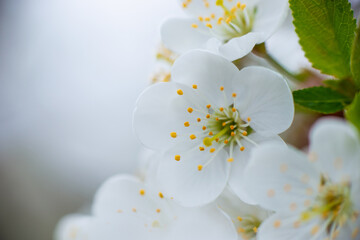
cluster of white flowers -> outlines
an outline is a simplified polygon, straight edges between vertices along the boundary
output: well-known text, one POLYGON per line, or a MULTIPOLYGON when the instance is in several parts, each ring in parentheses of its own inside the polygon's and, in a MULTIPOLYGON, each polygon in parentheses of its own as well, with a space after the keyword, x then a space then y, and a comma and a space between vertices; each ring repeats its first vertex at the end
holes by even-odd
POLYGON ((287 81, 282 75, 268 68, 256 66, 238 67, 231 61, 242 58, 250 52, 256 44, 262 44, 280 25, 288 13, 288 2, 284 0, 242 0, 181 0, 181 6, 192 17, 185 19, 170 19, 163 24, 162 33, 164 45, 179 55, 171 69, 171 81, 153 84, 144 91, 139 98, 134 113, 134 128, 136 134, 145 147, 153 151, 148 156, 143 178, 125 175, 116 176, 104 183, 97 193, 89 216, 77 215, 68 216, 61 221, 56 232, 56 239, 61 240, 111 240, 116 239, 217 240, 256 239, 260 240, 319 239, 360 239, 360 139, 355 129, 342 119, 328 118, 319 121, 312 129, 310 136, 310 146, 307 153, 289 147, 278 135, 289 128, 294 118, 294 103, 287 81))

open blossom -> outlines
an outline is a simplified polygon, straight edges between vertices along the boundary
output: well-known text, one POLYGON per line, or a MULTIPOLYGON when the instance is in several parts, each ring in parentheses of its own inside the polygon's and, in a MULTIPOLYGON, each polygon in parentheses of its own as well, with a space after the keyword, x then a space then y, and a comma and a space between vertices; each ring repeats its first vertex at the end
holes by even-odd
POLYGON ((197 50, 185 54, 176 61, 172 70, 172 82, 155 84, 143 92, 138 101, 134 115, 134 128, 139 138, 147 147, 164 152, 158 171, 159 181, 167 192, 173 196, 175 200, 183 205, 190 206, 198 205, 213 201, 222 191, 229 180, 230 185, 237 194, 241 196, 241 182, 242 172, 247 161, 251 148, 264 141, 282 141, 278 135, 289 127, 293 118, 294 111, 292 95, 285 80, 281 75, 262 67, 247 67, 240 71, 230 62, 222 57, 203 51, 197 50), (229 179, 230 167, 232 172, 229 179))
POLYGON ((216 240, 220 239, 237 240, 237 233, 230 219, 214 204, 196 208, 183 208, 176 204, 162 192, 157 189, 153 184, 145 184, 133 176, 123 175, 119 175, 108 180, 99 190, 95 198, 93 209, 93 215, 88 217, 69 217, 64 219, 60 224, 57 232, 58 240, 98 240, 102 239, 111 240, 127 239, 156 240, 182 240, 187 239, 192 240, 205 239, 216 240))
POLYGON ((162 39, 165 45, 174 51, 181 53, 191 49, 200 48, 206 48, 222 55, 232 61, 241 58, 250 52, 256 44, 262 43, 270 37, 282 23, 288 12, 288 0, 245 0, 241 1, 229 0, 181 0, 182 7, 186 13, 192 17, 188 18, 178 18, 170 19, 163 24, 162 29, 162 39))
POLYGON ((266 208, 278 212, 264 222, 258 234, 258 240, 307 239, 317 240, 330 239, 360 239, 360 220, 359 216, 360 210, 360 142, 356 131, 341 120, 327 119, 319 122, 312 130, 310 138, 310 150, 308 155, 294 149, 272 144, 266 144, 254 150, 250 163, 246 169, 244 179, 247 183, 246 188, 249 195, 261 205, 266 208))
POLYGON ((272 214, 272 212, 264 209, 259 206, 255 205, 250 205, 245 203, 238 198, 229 188, 225 188, 224 192, 222 193, 216 201, 216 203, 231 219, 237 230, 238 234, 238 240, 255 240, 258 231, 261 226, 262 222, 272 214))

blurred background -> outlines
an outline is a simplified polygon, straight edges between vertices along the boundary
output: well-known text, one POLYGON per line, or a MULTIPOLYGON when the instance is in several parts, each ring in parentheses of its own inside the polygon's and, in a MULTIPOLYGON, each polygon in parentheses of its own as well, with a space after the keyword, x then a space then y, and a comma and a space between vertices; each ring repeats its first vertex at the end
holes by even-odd
MULTIPOLYGON (((80 211, 90 203, 96 190, 103 181, 110 176, 119 173, 133 173, 136 168, 141 147, 132 132, 132 113, 137 97, 144 87, 150 84, 152 75, 156 68, 155 56, 157 47, 160 43, 159 26, 166 17, 182 15, 176 0, 0 0, 0 240, 51 240, 55 225, 60 218, 69 213, 80 211)), ((271 53, 291 70, 295 71, 300 67, 309 66, 299 46, 289 18, 284 28, 267 43, 271 53)), ((298 130, 308 129, 305 125, 311 125, 315 119, 301 116, 294 123, 298 130)), ((359 0, 353 0, 354 7, 359 8, 359 0)), ((287 139, 294 144, 300 139, 287 139)))
POLYGON ((66 214, 77 211, 90 202, 96 190, 105 179, 117 173, 134 171, 140 146, 132 132, 132 113, 136 99, 143 88, 150 84, 150 78, 154 70, 156 49, 159 44, 159 26, 165 17, 181 12, 176 1, 159 0, 0 0, 0 240, 47 240, 52 239, 52 234, 57 221, 66 214))

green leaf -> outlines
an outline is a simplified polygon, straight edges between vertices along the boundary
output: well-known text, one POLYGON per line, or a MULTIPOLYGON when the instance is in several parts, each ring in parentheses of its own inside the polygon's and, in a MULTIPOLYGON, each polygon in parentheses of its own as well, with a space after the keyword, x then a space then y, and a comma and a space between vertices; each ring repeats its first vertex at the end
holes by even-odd
POLYGON ((356 36, 353 45, 351 59, 351 69, 354 80, 358 88, 360 88, 360 26, 359 26, 356 32, 356 36))
POLYGON ((323 87, 312 87, 307 89, 298 90, 293 92, 294 101, 301 106, 314 111, 327 114, 337 112, 343 110, 345 106, 351 102, 351 98, 345 96, 329 88, 323 87))
POLYGON ((350 55, 356 27, 356 21, 353 16, 353 12, 351 8, 351 4, 346 0, 290 0, 290 6, 294 19, 295 29, 300 39, 299 41, 304 51, 306 56, 313 65, 313 67, 319 69, 322 73, 332 75, 342 79, 351 76, 350 65, 350 55))
POLYGON ((354 84, 349 80, 345 79, 339 80, 330 79, 332 80, 324 80, 323 83, 328 87, 352 99, 355 96, 356 92, 356 88, 354 84))
POLYGON ((345 113, 346 119, 356 126, 360 133, 360 94, 359 92, 347 109, 345 113))

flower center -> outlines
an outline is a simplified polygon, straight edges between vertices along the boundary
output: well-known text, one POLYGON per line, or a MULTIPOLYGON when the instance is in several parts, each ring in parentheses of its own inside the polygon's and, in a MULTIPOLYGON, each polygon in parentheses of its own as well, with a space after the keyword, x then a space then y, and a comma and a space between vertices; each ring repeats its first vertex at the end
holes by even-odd
MULTIPOLYGON (((232 5, 228 5, 232 3, 226 3, 222 0, 216 0, 216 7, 220 7, 223 11, 222 15, 217 17, 213 12, 210 16, 198 16, 199 21, 204 23, 206 27, 210 28, 213 35, 222 40, 226 42, 233 38, 240 37, 248 33, 252 30, 256 13, 256 8, 250 8, 240 2, 239 1, 232 5)), ((193 24, 192 27, 197 28, 197 24, 193 24)))
POLYGON ((261 220, 260 220, 254 216, 248 215, 244 217, 238 217, 238 219, 240 222, 239 226, 237 230, 240 235, 241 235, 243 239, 252 239, 256 237, 256 234, 260 225, 261 225, 261 220))
POLYGON ((351 198, 351 187, 349 183, 333 184, 323 177, 319 188, 319 192, 317 196, 313 205, 306 211, 302 213, 302 220, 306 221, 316 216, 321 216, 326 222, 327 232, 331 235, 337 231, 339 227, 343 226, 348 220, 356 219, 358 217, 358 213, 354 209, 353 204, 351 198))

